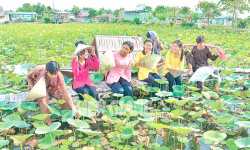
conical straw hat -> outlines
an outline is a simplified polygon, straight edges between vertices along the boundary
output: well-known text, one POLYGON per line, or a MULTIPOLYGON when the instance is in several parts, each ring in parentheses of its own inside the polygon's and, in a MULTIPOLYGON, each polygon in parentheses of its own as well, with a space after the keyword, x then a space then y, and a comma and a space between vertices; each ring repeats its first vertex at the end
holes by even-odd
POLYGON ((31 90, 26 98, 26 100, 33 100, 38 98, 45 97, 46 95, 46 87, 45 82, 45 78, 44 76, 41 78, 40 79, 31 90))
POLYGON ((79 44, 76 49, 74 53, 76 53, 76 54, 81 52, 82 50, 87 49, 92 49, 93 51, 94 47, 93 46, 83 45, 84 44, 79 44))

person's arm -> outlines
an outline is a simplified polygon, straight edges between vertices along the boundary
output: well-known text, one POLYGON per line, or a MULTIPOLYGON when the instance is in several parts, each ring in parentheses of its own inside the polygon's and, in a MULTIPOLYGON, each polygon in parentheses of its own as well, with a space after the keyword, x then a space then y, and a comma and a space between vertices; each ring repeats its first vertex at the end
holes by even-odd
POLYGON ((157 40, 157 44, 158 50, 164 50, 165 48, 163 44, 159 41, 159 43, 157 40))
POLYGON ((95 61, 93 61, 89 59, 85 60, 88 62, 89 66, 95 68, 95 69, 99 69, 99 61, 96 55, 92 55, 94 60, 95 61))
POLYGON ((164 50, 165 49, 164 45, 160 42, 158 37, 156 35, 155 39, 157 42, 158 51, 159 50, 164 50))
POLYGON ((133 64, 135 68, 138 66, 138 63, 141 58, 140 51, 136 56, 134 61, 133 64))
POLYGON ((209 48, 208 58, 212 60, 213 61, 214 61, 219 57, 216 49, 215 55, 214 53, 213 55, 211 51, 209 48))
POLYGON ((168 51, 166 58, 165 64, 165 68, 170 68, 174 70, 176 69, 170 65, 171 55, 171 51, 168 51))
POLYGON ((132 57, 129 58, 131 58, 129 63, 127 67, 125 69, 125 73, 131 83, 131 69, 132 57))
POLYGON ((79 62, 73 59, 71 62, 71 65, 73 74, 78 75, 79 73, 79 62))
POLYGON ((76 61, 78 61, 78 55, 75 53, 73 53, 72 59, 76 61))
POLYGON ((34 76, 38 74, 36 72, 37 70, 35 68, 31 70, 26 74, 28 75, 26 75, 28 84, 30 91, 34 86, 34 76))

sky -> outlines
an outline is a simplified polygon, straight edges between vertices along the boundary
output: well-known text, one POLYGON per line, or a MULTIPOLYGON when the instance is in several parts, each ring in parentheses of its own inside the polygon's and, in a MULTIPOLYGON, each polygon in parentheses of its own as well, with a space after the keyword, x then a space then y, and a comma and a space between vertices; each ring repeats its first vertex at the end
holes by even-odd
MULTIPOLYGON (((121 8, 125 8, 125 10, 135 10, 137 4, 144 4, 150 6, 154 9, 155 7, 159 5, 170 6, 177 6, 181 7, 184 6, 188 6, 194 10, 196 5, 198 4, 200 0, 54 0, 54 5, 55 9, 63 10, 68 9, 72 9, 74 5, 75 5, 80 8, 86 7, 90 7, 94 8, 98 10, 103 7, 106 9, 110 9, 109 8, 113 10, 121 8)), ((15 11, 18 7, 23 7, 21 6, 25 3, 30 3, 31 5, 36 4, 39 2, 45 5, 46 6, 51 6, 53 9, 53 0, 0 0, 0 6, 1 6, 6 10, 11 10, 15 11)), ((250 13, 247 13, 247 12, 242 15, 240 15, 241 18, 245 18, 249 16, 250 16, 250 13)), ((206 0, 217 3, 220 0, 206 0)), ((224 15, 227 12, 223 12, 224 15)))

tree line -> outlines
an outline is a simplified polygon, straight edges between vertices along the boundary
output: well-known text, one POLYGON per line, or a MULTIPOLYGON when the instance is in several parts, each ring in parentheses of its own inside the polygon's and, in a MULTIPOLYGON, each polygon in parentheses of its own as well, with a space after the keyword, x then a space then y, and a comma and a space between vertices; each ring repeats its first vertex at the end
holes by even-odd
MULTIPOLYGON (((170 18, 174 20, 179 17, 184 18, 187 20, 190 19, 194 20, 198 20, 199 18, 198 14, 197 12, 201 11, 203 12, 205 17, 208 21, 208 22, 216 16, 222 15, 221 14, 221 12, 224 11, 231 15, 232 21, 232 25, 233 27, 235 22, 237 23, 238 16, 246 11, 249 12, 250 8, 249 4, 250 0, 221 0, 217 3, 206 1, 200 1, 195 7, 195 11, 192 11, 190 7, 186 6, 180 7, 175 7, 177 6, 171 7, 167 6, 159 5, 153 10, 153 8, 144 4, 140 4, 136 6, 137 11, 138 10, 143 10, 152 12, 152 16, 148 16, 150 20, 153 16, 158 18, 159 20, 163 21, 170 18)), ((63 11, 70 12, 71 12, 76 15, 79 11, 80 10, 89 10, 89 18, 92 18, 98 15, 105 14, 112 14, 116 17, 119 17, 120 13, 121 10, 125 11, 125 9, 124 8, 114 9, 116 10, 101 8, 97 10, 93 8, 86 7, 80 8, 78 6, 74 5, 72 9, 67 9, 63 11)), ((23 6, 18 8, 16 12, 35 12, 43 17, 48 17, 53 13, 53 9, 49 6, 45 6, 45 5, 39 2, 35 5, 31 5, 30 3, 24 3, 23 6)), ((63 10, 59 10, 55 9, 54 11, 61 11, 63 10)))

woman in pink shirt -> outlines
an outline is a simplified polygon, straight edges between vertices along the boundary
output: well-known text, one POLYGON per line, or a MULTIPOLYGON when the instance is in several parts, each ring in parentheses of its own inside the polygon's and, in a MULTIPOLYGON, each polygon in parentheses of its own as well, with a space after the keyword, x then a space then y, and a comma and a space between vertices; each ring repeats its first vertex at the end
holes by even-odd
POLYGON ((131 83, 131 71, 132 55, 130 54, 133 50, 134 49, 134 45, 133 43, 129 41, 125 41, 123 44, 122 48, 120 51, 113 54, 114 55, 115 63, 115 67, 108 72, 107 75, 106 79, 107 85, 111 88, 112 92, 122 94, 124 94, 124 96, 131 96, 133 99, 133 89, 131 83))
POLYGON ((98 100, 98 96, 96 90, 95 84, 92 81, 89 76, 89 67, 94 67, 92 68, 98 69, 99 67, 99 62, 94 50, 93 48, 90 54, 93 57, 94 61, 93 61, 88 58, 89 50, 90 49, 87 49, 88 46, 81 44, 77 44, 77 49, 83 49, 78 52, 73 54, 71 65, 74 76, 73 88, 79 95, 81 101, 85 99, 80 95, 80 92, 82 95, 87 94, 98 100))

